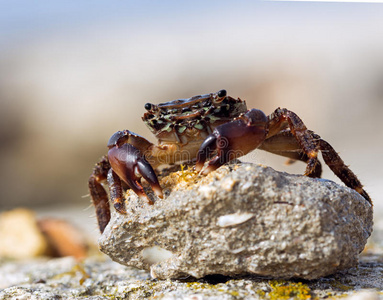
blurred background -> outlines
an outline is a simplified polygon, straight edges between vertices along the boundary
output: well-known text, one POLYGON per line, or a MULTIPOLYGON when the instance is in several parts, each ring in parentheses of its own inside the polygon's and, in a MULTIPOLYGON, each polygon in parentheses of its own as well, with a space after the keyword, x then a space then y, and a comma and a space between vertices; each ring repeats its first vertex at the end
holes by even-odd
MULTIPOLYGON (((141 120, 145 102, 156 103, 226 89, 231 96, 247 100, 248 108, 258 108, 269 114, 278 106, 287 108, 297 113, 308 127, 329 142, 358 176, 373 199, 376 213, 383 213, 382 178, 382 155, 383 135, 381 119, 383 108, 383 4, 249 1, 195 1, 191 2, 169 1, 42 1, 13 0, 0 2, 0 211, 22 206, 36 209, 41 215, 68 213, 75 223, 88 226, 97 235, 96 222, 87 189, 87 181, 94 165, 105 152, 108 139, 117 130, 128 129, 155 141, 141 120)), ((272 166, 276 169, 293 173, 304 173, 305 165, 299 162, 291 166, 284 166, 284 159, 255 150, 244 159, 272 166)), ((323 177, 339 182, 325 166, 323 177)))

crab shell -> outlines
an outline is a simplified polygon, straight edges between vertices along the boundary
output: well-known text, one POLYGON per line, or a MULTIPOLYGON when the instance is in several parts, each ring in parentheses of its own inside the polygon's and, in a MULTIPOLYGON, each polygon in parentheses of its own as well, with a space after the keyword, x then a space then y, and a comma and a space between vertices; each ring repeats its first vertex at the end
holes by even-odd
POLYGON ((222 90, 217 93, 196 96, 188 99, 180 99, 155 105, 148 102, 144 107, 148 110, 142 118, 144 122, 159 141, 160 144, 167 143, 176 143, 181 144, 196 143, 200 144, 217 126, 231 121, 247 110, 246 102, 226 95, 226 91, 222 90))

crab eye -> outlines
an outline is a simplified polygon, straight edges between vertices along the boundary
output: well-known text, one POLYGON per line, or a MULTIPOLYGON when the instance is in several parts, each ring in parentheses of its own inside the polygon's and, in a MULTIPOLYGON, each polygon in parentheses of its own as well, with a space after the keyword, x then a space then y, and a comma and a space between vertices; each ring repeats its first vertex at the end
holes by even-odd
POLYGON ((151 103, 150 103, 146 103, 144 107, 145 109, 149 111, 150 109, 151 111, 152 105, 151 103))
POLYGON ((227 93, 227 91, 223 89, 224 90, 221 90, 217 92, 217 96, 220 98, 226 97, 227 93))

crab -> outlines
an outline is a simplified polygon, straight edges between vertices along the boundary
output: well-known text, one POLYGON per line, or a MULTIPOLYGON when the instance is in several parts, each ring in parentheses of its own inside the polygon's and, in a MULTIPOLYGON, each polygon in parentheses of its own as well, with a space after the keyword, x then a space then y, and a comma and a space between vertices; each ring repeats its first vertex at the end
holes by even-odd
POLYGON ((293 112, 284 108, 278 108, 271 114, 267 116, 259 109, 247 109, 245 101, 228 96, 225 89, 217 92, 158 104, 147 103, 144 108, 148 111, 141 118, 158 140, 157 145, 150 142, 143 137, 128 130, 118 131, 111 136, 108 143, 108 155, 103 157, 95 166, 88 183, 91 197, 96 210, 96 214, 101 234, 110 220, 109 196, 102 184, 107 181, 110 198, 117 212, 125 215, 124 190, 131 189, 142 199, 151 204, 155 203, 142 187, 141 178, 146 180, 155 194, 160 198, 165 197, 155 171, 161 165, 182 163, 186 161, 195 162, 195 170, 205 175, 217 169, 222 165, 255 149, 260 149, 295 160, 307 163, 304 175, 318 179, 323 171, 318 156, 320 150, 323 160, 345 185, 358 192, 372 205, 371 199, 356 176, 346 165, 331 145, 305 126, 301 119, 293 112))

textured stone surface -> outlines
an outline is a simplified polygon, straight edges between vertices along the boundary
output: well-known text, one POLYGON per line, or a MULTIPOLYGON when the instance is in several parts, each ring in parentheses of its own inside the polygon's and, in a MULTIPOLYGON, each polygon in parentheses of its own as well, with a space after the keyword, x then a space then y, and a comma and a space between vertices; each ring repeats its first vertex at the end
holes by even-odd
POLYGON ((160 279, 192 276, 198 278, 211 274, 218 274, 232 276, 240 274, 253 274, 278 278, 292 278, 315 279, 355 266, 358 261, 358 257, 372 231, 372 208, 368 202, 356 192, 327 180, 314 179, 278 172, 270 168, 251 164, 239 164, 222 167, 205 177, 198 176, 189 171, 178 172, 164 178, 161 183, 167 195, 164 200, 158 199, 152 207, 131 193, 126 201, 127 215, 113 213, 111 221, 99 241, 100 249, 114 260, 125 265, 150 270, 152 276, 160 279))
POLYGON ((381 248, 378 253, 371 255, 362 255, 358 267, 328 277, 306 282, 268 279, 249 276, 240 278, 214 277, 205 278, 198 280, 153 280, 147 272, 115 263, 109 260, 90 258, 81 263, 70 257, 57 259, 36 259, 25 261, 0 262, 0 299, 14 300, 27 299, 138 299, 175 300, 181 299, 196 300, 202 299, 207 300, 272 299, 328 299, 337 296, 344 298, 347 294, 354 299, 365 299, 366 293, 378 300, 383 291, 383 280, 381 275, 383 271, 383 253, 381 248))

